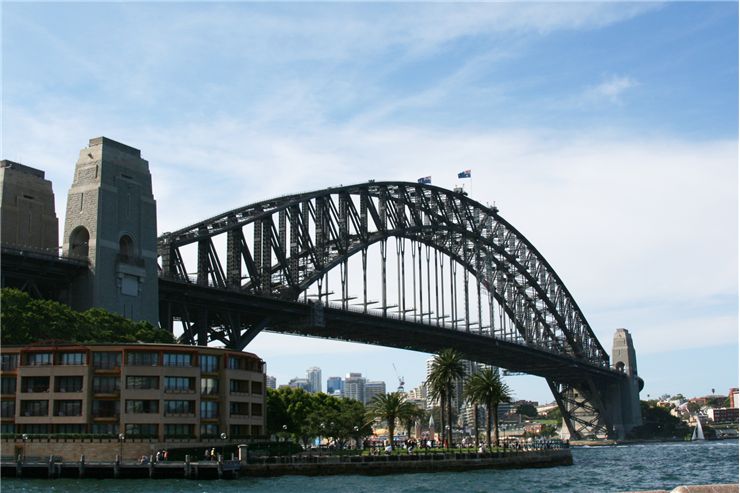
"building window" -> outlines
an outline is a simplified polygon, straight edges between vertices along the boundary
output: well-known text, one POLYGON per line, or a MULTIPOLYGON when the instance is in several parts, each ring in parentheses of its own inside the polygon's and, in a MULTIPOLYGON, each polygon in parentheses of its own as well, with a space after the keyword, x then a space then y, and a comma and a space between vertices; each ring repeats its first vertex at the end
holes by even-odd
POLYGON ((178 392, 187 393, 194 392, 195 388, 195 379, 191 377, 165 377, 165 392, 170 392, 174 393, 178 392))
POLYGON ((55 379, 55 392, 78 392, 82 391, 83 385, 83 376, 56 376, 55 379))
POLYGON ((248 394, 250 389, 249 380, 242 380, 230 379, 230 387, 229 389, 231 394, 248 394))
POLYGON ((213 373, 219 371, 219 356, 213 355, 200 355, 200 367, 202 373, 213 373))
POLYGON ((21 382, 21 392, 25 393, 36 392, 48 392, 50 388, 49 376, 45 377, 22 377, 21 382))
POLYGON ((155 352, 144 352, 134 351, 127 353, 127 364, 131 366, 157 366, 159 360, 158 358, 159 354, 155 352))
POLYGON ((249 403, 243 402, 230 402, 230 415, 249 416, 249 403))
POLYGON ((82 400, 56 400, 54 403, 54 416, 82 416, 82 400))
POLYGON ((192 355, 187 353, 164 353, 163 358, 163 366, 178 367, 192 367, 192 355))
POLYGON ((12 371, 16 370, 18 363, 18 354, 4 354, 0 356, 0 370, 5 371, 12 371))
POLYGON ((229 356, 227 365, 228 369, 232 369, 241 370, 246 369, 246 363, 244 358, 233 356, 229 356))
POLYGON ((57 364, 62 365, 85 365, 85 353, 59 353, 57 356, 57 364))
POLYGON ((126 400, 126 413, 131 414, 154 414, 159 412, 159 400, 126 400))
POLYGON ((165 400, 165 416, 174 415, 195 415, 195 401, 189 400, 165 400))
POLYGON ((261 395, 263 392, 263 386, 262 382, 256 381, 252 381, 251 384, 251 390, 252 394, 256 394, 261 395))
POLYGON ((93 393, 116 393, 120 391, 120 378, 115 376, 94 376, 93 379, 93 393))
POLYGON ((214 423, 208 424, 200 424, 200 434, 201 438, 216 437, 219 435, 219 430, 218 425, 214 423))
POLYGON ((238 437, 246 437, 250 436, 250 429, 249 425, 230 425, 230 436, 235 438, 238 437))
POLYGON ((129 258, 134 256, 134 245, 133 241, 129 235, 123 235, 119 241, 119 252, 121 256, 124 260, 128 260, 129 258))
POLYGON ((200 419, 214 419, 219 417, 219 403, 215 401, 200 401, 200 419))
POLYGON ((159 376, 126 376, 126 389, 142 390, 146 390, 159 389, 159 376))
POLYGON ((165 437, 176 438, 194 438, 193 434, 194 426, 191 424, 165 424, 165 429, 164 431, 165 437))
POLYGON ((262 435, 262 426, 258 425, 252 425, 251 427, 251 431, 253 436, 258 436, 262 435))
POLYGON ((92 400, 92 408, 91 412, 93 417, 104 418, 117 418, 120 413, 120 400, 92 400))
POLYGON ((2 423, 4 424, 0 424, 0 435, 9 434, 15 434, 15 429, 16 431, 15 424, 13 423, 2 423))
POLYGON ((48 416, 49 400, 21 400, 21 416, 48 416))
POLYGON ((111 423, 93 423, 91 431, 93 434, 104 435, 117 435, 119 429, 117 424, 111 423))
POLYGON ((258 416, 258 417, 262 416, 262 409, 263 407, 261 403, 253 403, 251 404, 252 416, 258 416))
POLYGON ((201 378, 201 395, 218 395, 218 385, 219 381, 214 378, 201 378))
MULTIPOLYGON (((69 256, 76 257, 84 258, 88 257, 89 247, 89 232, 82 226, 75 228, 70 235, 69 242, 69 256)), ((80 194, 80 210, 82 210, 83 198, 82 194, 80 194)))
POLYGON ((126 424, 125 429, 125 434, 130 437, 149 438, 156 438, 158 435, 158 424, 126 424))
POLYGON ((121 364, 121 352, 93 352, 93 367, 96 369, 115 369, 120 368, 121 364))
POLYGON ((86 425, 82 424, 56 424, 55 427, 55 433, 60 434, 81 434, 86 433, 86 425))
POLYGON ((27 366, 35 366, 52 365, 52 353, 26 353, 25 362, 27 366))
POLYGON ((15 400, 5 400, 0 402, 0 417, 7 418, 13 418, 15 415, 15 400))
POLYGON ((14 376, 4 376, 0 378, 0 393, 5 394, 15 394, 17 387, 17 378, 14 376))
POLYGON ((29 434, 38 434, 36 435, 45 434, 49 434, 50 430, 50 426, 47 424, 27 424, 22 426, 22 432, 29 434))

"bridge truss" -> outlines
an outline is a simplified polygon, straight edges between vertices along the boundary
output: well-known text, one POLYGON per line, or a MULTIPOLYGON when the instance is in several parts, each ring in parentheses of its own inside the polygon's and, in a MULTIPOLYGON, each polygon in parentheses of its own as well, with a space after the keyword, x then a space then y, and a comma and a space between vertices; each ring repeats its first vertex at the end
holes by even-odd
MULTIPOLYGON (((569 291, 547 261, 521 233, 499 215, 498 210, 475 201, 463 194, 429 185, 400 182, 373 182, 281 197, 235 209, 158 238, 163 280, 254 299, 311 303, 307 315, 292 319, 249 303, 240 308, 238 303, 220 304, 214 299, 198 302, 198 295, 182 296, 181 288, 160 289, 162 326, 172 330, 175 322, 182 324, 182 343, 205 344, 214 339, 240 351, 263 329, 282 332, 309 333, 308 327, 325 327, 326 309, 338 310, 390 321, 467 334, 491 344, 513 345, 558 359, 558 369, 543 372, 560 405, 573 436, 608 431, 603 405, 599 403, 598 378, 611 374, 608 357, 569 291), (566 377, 565 367, 578 368, 582 378, 566 377)), ((394 346, 420 350, 411 340, 394 346)), ((372 343, 394 345, 380 338, 372 343)), ((515 363, 492 365, 513 368, 515 363)), ((337 333, 333 337, 356 340, 337 333)), ((313 335, 328 336, 320 330, 313 335)))

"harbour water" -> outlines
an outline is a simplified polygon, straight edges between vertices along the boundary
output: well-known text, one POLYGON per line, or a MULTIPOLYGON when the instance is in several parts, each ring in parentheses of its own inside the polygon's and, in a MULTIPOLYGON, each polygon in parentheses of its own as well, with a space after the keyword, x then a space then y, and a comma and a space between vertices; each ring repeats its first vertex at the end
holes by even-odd
POLYGON ((54 492, 146 493, 259 492, 275 493, 310 492, 332 492, 375 493, 387 491, 402 492, 438 492, 442 491, 534 493, 539 492, 614 492, 656 489, 670 489, 683 484, 738 483, 738 442, 734 440, 709 442, 685 442, 573 448, 574 466, 540 469, 493 470, 459 473, 412 474, 374 477, 362 476, 303 477, 297 476, 258 479, 246 478, 228 481, 160 480, 100 480, 88 479, 26 480, 4 479, 1 486, 4 493, 19 492, 27 493, 54 492))

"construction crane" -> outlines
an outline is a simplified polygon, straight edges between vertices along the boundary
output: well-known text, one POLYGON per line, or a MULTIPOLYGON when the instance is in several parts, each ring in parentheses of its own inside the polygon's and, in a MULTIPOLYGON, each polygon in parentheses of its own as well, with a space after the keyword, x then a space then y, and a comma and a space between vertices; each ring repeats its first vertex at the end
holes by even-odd
POLYGON ((392 363, 393 368, 399 382, 399 385, 397 391, 400 392, 404 392, 404 386, 405 382, 403 377, 399 375, 398 371, 395 365, 395 363, 392 363))

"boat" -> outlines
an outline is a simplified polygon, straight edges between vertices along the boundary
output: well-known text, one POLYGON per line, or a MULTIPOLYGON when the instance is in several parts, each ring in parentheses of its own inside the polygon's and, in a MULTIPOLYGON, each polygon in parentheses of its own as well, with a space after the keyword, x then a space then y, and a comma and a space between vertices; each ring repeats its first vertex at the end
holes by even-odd
POLYGON ((701 421, 698 415, 696 417, 697 424, 693 432, 691 440, 693 441, 700 440, 705 440, 705 439, 701 423, 701 421))

